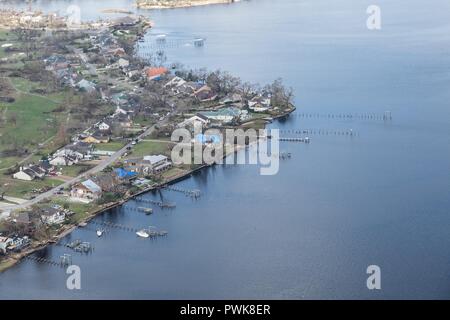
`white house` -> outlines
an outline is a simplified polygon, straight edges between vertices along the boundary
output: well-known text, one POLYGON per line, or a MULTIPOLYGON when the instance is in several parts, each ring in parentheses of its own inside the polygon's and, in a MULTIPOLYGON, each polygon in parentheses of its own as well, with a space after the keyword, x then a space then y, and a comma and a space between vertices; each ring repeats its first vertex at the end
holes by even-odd
POLYGON ((190 118, 189 118, 178 124, 178 127, 182 128, 187 126, 190 125, 195 126, 196 124, 200 124, 200 127, 206 126, 209 124, 210 120, 206 117, 200 114, 198 114, 194 116, 190 118))
POLYGON ((15 179, 27 181, 31 181, 35 179, 36 178, 36 174, 31 170, 27 168, 20 168, 20 171, 16 172, 18 173, 13 174, 13 178, 15 179))
POLYGON ((77 163, 78 163, 78 158, 73 156, 67 155, 60 155, 53 158, 49 161, 50 164, 54 166, 71 166, 77 163))
POLYGON ((25 167, 20 167, 20 171, 13 174, 13 178, 15 179, 29 181, 33 180, 36 178, 42 178, 47 174, 47 170, 45 169, 40 165, 34 164, 30 164, 29 166, 25 167))
POLYGON ((64 210, 57 208, 53 207, 49 207, 42 210, 41 215, 41 220, 46 224, 50 225, 63 223, 66 217, 64 210))
POLYGON ((102 131, 108 131, 110 129, 110 125, 105 122, 101 122, 98 126, 98 129, 102 131))
POLYGON ((7 247, 13 243, 13 239, 6 237, 0 236, 0 252, 4 254, 6 254, 6 251, 7 247))
POLYGON ((89 179, 85 181, 74 185, 71 191, 71 197, 75 200, 81 201, 84 202, 90 202, 99 198, 101 197, 102 191, 101 187, 96 184, 96 183, 89 179))
POLYGON ((182 85, 186 84, 186 81, 180 77, 177 76, 173 78, 164 85, 166 87, 178 87, 182 85))
POLYGON ((165 155, 149 155, 142 158, 128 159, 124 161, 125 169, 133 172, 140 173, 146 175, 161 172, 172 167, 172 164, 165 155))
POLYGON ((121 58, 118 60, 118 64, 120 68, 125 68, 129 66, 129 61, 125 59, 121 58))

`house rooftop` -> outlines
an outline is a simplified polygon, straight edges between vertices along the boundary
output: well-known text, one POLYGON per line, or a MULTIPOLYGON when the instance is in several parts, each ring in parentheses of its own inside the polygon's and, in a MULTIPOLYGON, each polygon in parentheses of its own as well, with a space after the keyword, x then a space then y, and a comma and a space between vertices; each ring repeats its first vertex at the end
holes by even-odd
POLYGON ((94 193, 98 193, 102 192, 102 189, 94 182, 90 179, 87 180, 81 183, 84 187, 85 187, 90 191, 94 193))

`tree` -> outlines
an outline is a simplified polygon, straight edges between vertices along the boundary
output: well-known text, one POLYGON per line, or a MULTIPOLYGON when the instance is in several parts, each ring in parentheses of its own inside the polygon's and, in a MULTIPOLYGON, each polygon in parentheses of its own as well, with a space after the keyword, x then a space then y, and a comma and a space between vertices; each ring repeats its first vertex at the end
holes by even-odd
POLYGON ((290 107, 292 103, 294 98, 293 89, 285 87, 281 78, 277 78, 272 84, 267 86, 265 89, 267 91, 271 94, 271 105, 275 107, 282 107, 286 108, 290 107))
POLYGON ((206 79, 206 82, 214 91, 224 95, 227 95, 235 91, 239 86, 241 82, 240 78, 232 76, 230 73, 221 71, 220 69, 209 74, 206 79))

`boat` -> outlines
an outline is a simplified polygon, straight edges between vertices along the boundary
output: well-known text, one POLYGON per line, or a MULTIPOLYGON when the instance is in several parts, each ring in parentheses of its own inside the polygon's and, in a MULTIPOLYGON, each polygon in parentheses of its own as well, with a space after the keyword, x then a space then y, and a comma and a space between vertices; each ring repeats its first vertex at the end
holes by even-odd
POLYGON ((136 232, 137 235, 142 238, 148 238, 150 235, 147 230, 143 229, 141 230, 136 232))
POLYGON ((153 209, 151 208, 139 207, 138 209, 143 212, 147 215, 149 215, 153 213, 153 209))
POLYGON ((97 236, 100 237, 103 235, 104 231, 105 230, 100 230, 100 229, 96 231, 97 236))

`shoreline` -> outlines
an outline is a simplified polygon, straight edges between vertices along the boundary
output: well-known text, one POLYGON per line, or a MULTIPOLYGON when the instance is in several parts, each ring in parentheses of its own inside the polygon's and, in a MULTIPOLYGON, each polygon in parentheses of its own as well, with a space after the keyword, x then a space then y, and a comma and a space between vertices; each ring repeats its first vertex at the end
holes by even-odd
MULTIPOLYGON (((83 219, 76 224, 63 227, 63 229, 59 234, 54 236, 53 239, 49 239, 45 241, 36 243, 36 245, 16 254, 12 255, 0 263, 0 274, 6 271, 14 266, 26 257, 36 252, 41 250, 50 245, 57 243, 76 229, 82 224, 87 223, 102 213, 120 206, 138 196, 160 188, 165 185, 169 185, 177 183, 190 177, 194 174, 208 167, 216 165, 216 164, 209 165, 207 164, 203 164, 199 167, 188 171, 173 177, 169 180, 163 183, 146 188, 132 195, 127 196, 120 200, 115 202, 105 204, 100 206, 90 213, 83 219)), ((274 121, 288 116, 296 110, 296 106, 292 106, 292 109, 280 115, 278 115, 272 118, 274 121)), ((237 154, 239 151, 247 149, 250 145, 247 145, 243 148, 235 147, 234 150, 224 154, 223 159, 232 154, 237 154)))
POLYGON ((176 0, 173 4, 169 4, 168 1, 157 1, 162 3, 160 4, 153 4, 141 3, 137 0, 135 4, 136 8, 144 10, 167 9, 186 8, 203 6, 219 4, 229 4, 234 3, 240 1, 232 0, 198 0, 190 1, 180 0, 176 0))

